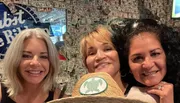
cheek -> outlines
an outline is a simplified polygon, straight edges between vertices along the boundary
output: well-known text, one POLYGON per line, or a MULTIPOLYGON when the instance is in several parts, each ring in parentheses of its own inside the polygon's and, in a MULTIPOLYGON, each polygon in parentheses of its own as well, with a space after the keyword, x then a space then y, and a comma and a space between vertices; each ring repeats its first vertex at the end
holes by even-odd
POLYGON ((89 65, 93 63, 94 63, 94 58, 92 57, 87 57, 86 60, 86 64, 89 65))
POLYGON ((141 69, 140 65, 135 65, 137 64, 130 63, 129 65, 130 69, 130 73, 131 73, 135 76, 139 75, 140 71, 140 67, 141 69))
POLYGON ((162 70, 164 74, 164 77, 167 72, 167 70, 166 63, 164 62, 161 67, 162 70))
POLYGON ((90 65, 90 63, 91 63, 89 58, 87 58, 85 64, 87 67, 87 69, 90 65))
POLYGON ((162 71, 163 75, 165 75, 167 71, 166 63, 166 59, 162 58, 163 59, 158 59, 160 60, 156 62, 156 64, 157 68, 158 68, 162 71))
POLYGON ((49 71, 50 65, 49 61, 42 63, 42 65, 45 69, 49 71))
POLYGON ((28 64, 28 62, 24 60, 21 60, 20 62, 19 69, 21 70, 25 69, 25 68, 28 64))
POLYGON ((23 61, 23 59, 20 63, 19 67, 18 68, 18 72, 19 72, 21 76, 23 76, 23 72, 27 66, 25 65, 27 65, 26 61, 23 61))
POLYGON ((120 61, 118 57, 117 60, 116 58, 114 62, 115 68, 115 70, 116 68, 118 72, 119 71, 121 66, 120 63, 120 61))
POLYGON ((94 72, 93 68, 94 62, 92 58, 86 58, 86 64, 85 64, 88 70, 88 72, 92 73, 93 72, 94 72))
POLYGON ((137 81, 141 81, 141 77, 139 76, 141 76, 140 71, 139 69, 133 68, 134 69, 130 69, 130 72, 137 81))
POLYGON ((134 69, 134 67, 133 63, 129 60, 128 62, 130 70, 130 73, 133 73, 134 69))
POLYGON ((167 65, 166 61, 166 57, 164 53, 164 58, 160 60, 164 60, 162 62, 162 68, 165 70, 163 70, 166 75, 167 70, 167 66, 165 65, 167 65))
POLYGON ((120 70, 118 69, 122 66, 120 64, 121 60, 120 62, 118 54, 115 50, 114 52, 110 54, 111 61, 112 59, 113 61, 111 62, 115 62, 114 63, 118 70, 120 70))
POLYGON ((49 62, 47 65, 46 63, 46 68, 49 69, 50 67, 49 62))
POLYGON ((24 67, 22 62, 20 62, 19 68, 20 70, 24 67))

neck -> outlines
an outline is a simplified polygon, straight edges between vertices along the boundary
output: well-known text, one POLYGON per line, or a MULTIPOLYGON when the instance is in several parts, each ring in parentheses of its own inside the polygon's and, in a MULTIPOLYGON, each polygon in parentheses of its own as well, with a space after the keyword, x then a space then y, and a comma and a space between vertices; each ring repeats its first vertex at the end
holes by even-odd
POLYGON ((38 92, 42 92, 43 91, 42 87, 43 88, 40 84, 23 84, 23 91, 21 91, 26 93, 26 94, 30 93, 30 94, 34 93, 37 94, 38 92))
POLYGON ((41 85, 27 84, 23 84, 23 91, 19 92, 17 96, 15 97, 15 101, 19 103, 26 103, 24 102, 29 103, 35 103, 42 102, 47 98, 48 94, 48 92, 44 92, 44 90, 43 90, 41 85))
POLYGON ((127 84, 125 83, 121 80, 121 76, 119 72, 115 77, 113 77, 116 82, 119 86, 123 93, 125 92, 127 84))

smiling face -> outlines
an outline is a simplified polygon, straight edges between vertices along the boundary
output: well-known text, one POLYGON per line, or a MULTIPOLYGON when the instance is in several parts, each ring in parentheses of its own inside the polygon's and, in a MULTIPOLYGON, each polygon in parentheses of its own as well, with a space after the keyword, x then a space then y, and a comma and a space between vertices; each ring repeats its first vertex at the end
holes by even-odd
POLYGON ((24 79, 23 83, 37 84, 41 83, 41 82, 45 77, 48 74, 49 70, 49 65, 48 53, 47 48, 45 43, 42 39, 38 39, 34 37, 27 39, 24 41, 24 45, 22 57, 20 64, 19 70, 20 72, 21 77, 24 79))
POLYGON ((166 73, 166 57, 163 49, 159 41, 155 35, 156 34, 154 34, 147 32, 143 32, 136 36, 135 36, 131 39, 129 53, 129 65, 132 73, 137 81, 147 86, 152 86, 158 84, 164 77, 166 73))
POLYGON ((100 42, 95 39, 94 39, 93 43, 94 45, 87 43, 86 50, 87 57, 86 60, 86 65, 88 69, 88 70, 90 73, 97 72, 105 72, 109 74, 113 77, 116 77, 118 74, 118 77, 120 77, 120 73, 119 72, 120 66, 119 61, 118 54, 114 47, 113 48, 112 44, 105 42, 107 43, 103 42, 100 42))

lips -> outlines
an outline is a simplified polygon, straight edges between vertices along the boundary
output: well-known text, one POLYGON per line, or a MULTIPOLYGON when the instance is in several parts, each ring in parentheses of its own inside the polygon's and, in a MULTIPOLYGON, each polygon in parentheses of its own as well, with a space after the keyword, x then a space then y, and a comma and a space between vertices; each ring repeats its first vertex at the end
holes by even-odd
POLYGON ((40 70, 27 70, 25 71, 32 75, 36 75, 35 76, 39 75, 44 71, 40 70))
POLYGON ((105 68, 105 66, 109 64, 110 63, 104 62, 102 63, 100 63, 95 66, 96 69, 105 68))
POLYGON ((160 71, 158 70, 154 70, 156 71, 147 71, 149 72, 145 71, 143 72, 142 75, 147 76, 155 76, 156 73, 160 71))

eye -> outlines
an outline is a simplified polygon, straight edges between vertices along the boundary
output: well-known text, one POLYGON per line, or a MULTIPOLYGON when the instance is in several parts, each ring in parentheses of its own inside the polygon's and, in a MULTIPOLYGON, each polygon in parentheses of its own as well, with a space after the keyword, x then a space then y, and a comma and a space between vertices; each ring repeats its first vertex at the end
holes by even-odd
POLYGON ((28 54, 23 54, 22 57, 28 59, 28 58, 32 58, 32 56, 28 54))
POLYGON ((140 63, 144 61, 144 58, 141 56, 137 56, 133 58, 132 61, 132 62, 136 63, 140 63))
POLYGON ((96 53, 92 52, 90 52, 89 51, 88 56, 90 55, 94 55, 96 53))
POLYGON ((87 55, 90 56, 90 55, 94 55, 95 53, 95 51, 93 50, 89 50, 91 51, 88 51, 87 55))
POLYGON ((41 55, 40 58, 44 59, 48 59, 48 56, 46 55, 41 55))
POLYGON ((152 52, 151 55, 152 57, 156 57, 160 55, 162 53, 158 52, 152 52))
POLYGON ((109 51, 113 50, 113 47, 111 46, 105 46, 104 51, 109 51))

